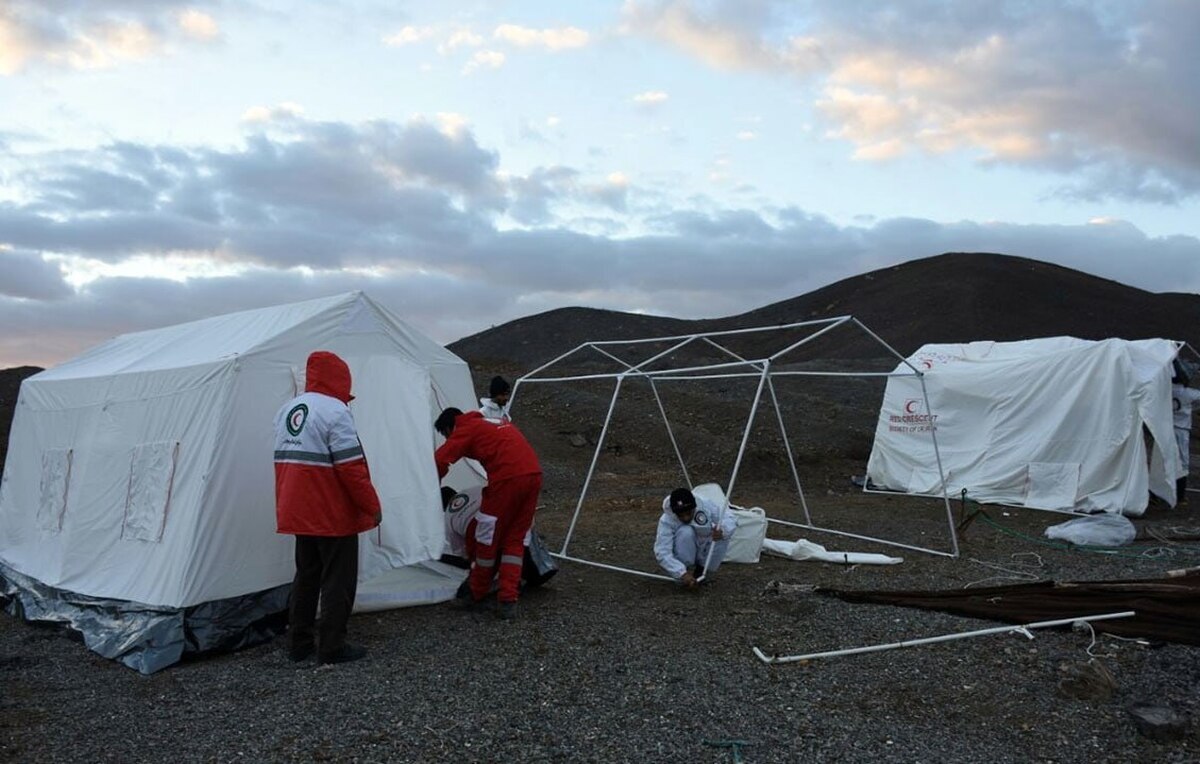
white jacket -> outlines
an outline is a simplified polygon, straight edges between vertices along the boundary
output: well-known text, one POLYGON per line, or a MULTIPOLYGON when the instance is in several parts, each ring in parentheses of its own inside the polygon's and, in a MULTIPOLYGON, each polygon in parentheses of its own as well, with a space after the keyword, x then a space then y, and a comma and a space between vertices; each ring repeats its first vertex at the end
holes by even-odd
MULTIPOLYGON (((688 567, 674 556, 674 539, 676 531, 684 524, 670 508, 670 495, 663 499, 663 511, 658 523, 654 548, 655 557, 662 568, 674 578, 682 578, 688 567)), ((720 526, 725 540, 732 537, 737 525, 737 518, 727 506, 723 509, 716 504, 700 496, 696 496, 697 504, 691 523, 694 529, 699 543, 705 543, 712 535, 713 523, 720 514, 720 526)))
POLYGON ((1173 384, 1172 389, 1174 424, 1176 429, 1190 430, 1192 422, 1192 410, 1193 404, 1200 401, 1200 390, 1187 387, 1177 384, 1173 384))
POLYGON ((481 405, 479 410, 485 418, 499 420, 507 422, 512 420, 507 405, 502 407, 496 403, 489 397, 480 398, 481 405))

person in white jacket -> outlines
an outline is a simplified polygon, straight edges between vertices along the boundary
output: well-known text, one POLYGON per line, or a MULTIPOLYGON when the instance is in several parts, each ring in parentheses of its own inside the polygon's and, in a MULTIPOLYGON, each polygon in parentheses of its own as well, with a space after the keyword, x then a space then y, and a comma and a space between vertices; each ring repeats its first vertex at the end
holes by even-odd
POLYGON ((678 488, 663 500, 663 512, 659 519, 654 547, 655 558, 666 573, 688 588, 695 587, 702 576, 707 582, 722 563, 736 528, 737 518, 727 507, 723 508, 703 497, 697 498, 688 488, 678 488))
POLYGON ((1177 482, 1177 503, 1187 503, 1187 486, 1190 463, 1190 442, 1193 407, 1194 403, 1200 402, 1200 391, 1189 387, 1189 379, 1181 364, 1175 362, 1175 375, 1172 380, 1172 392, 1175 432, 1184 474, 1177 482))
POLYGON ((511 421, 508 405, 511 393, 511 388, 508 382, 501 376, 494 376, 491 380, 489 386, 489 397, 480 398, 480 411, 485 418, 503 421, 511 421))

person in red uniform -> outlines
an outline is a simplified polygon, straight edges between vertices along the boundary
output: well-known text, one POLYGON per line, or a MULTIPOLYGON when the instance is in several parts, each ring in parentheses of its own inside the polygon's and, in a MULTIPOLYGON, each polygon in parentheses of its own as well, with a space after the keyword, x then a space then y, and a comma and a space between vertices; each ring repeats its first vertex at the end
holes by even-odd
POLYGON ((284 405, 275 416, 275 474, 277 533, 294 535, 296 572, 290 595, 288 639, 289 658, 298 663, 317 651, 318 663, 342 663, 365 657, 366 649, 346 642, 346 628, 356 595, 358 564, 358 534, 381 524, 381 508, 347 402, 352 400, 350 371, 342 359, 329 351, 315 351, 307 359, 305 392, 284 405), (318 601, 322 616, 318 634, 314 635, 318 601))
POLYGON ((452 464, 465 457, 478 461, 488 473, 488 485, 483 491, 480 509, 476 517, 474 557, 468 580, 471 603, 480 603, 490 591, 493 577, 498 577, 499 616, 508 620, 515 617, 525 548, 524 540, 532 524, 542 481, 542 471, 534 450, 511 421, 488 420, 478 410, 465 413, 456 408, 446 408, 437 419, 434 427, 446 440, 434 453, 439 479, 444 477, 452 464))

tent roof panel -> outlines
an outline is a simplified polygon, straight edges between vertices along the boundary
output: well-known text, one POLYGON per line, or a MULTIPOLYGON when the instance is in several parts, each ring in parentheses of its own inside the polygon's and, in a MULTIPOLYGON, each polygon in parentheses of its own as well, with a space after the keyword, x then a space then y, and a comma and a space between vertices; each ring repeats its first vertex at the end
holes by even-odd
POLYGON ((156 329, 120 335, 58 366, 33 376, 31 382, 96 377, 116 374, 197 366, 246 353, 284 332, 328 311, 348 308, 356 302, 368 299, 357 291, 302 302, 238 312, 156 329))

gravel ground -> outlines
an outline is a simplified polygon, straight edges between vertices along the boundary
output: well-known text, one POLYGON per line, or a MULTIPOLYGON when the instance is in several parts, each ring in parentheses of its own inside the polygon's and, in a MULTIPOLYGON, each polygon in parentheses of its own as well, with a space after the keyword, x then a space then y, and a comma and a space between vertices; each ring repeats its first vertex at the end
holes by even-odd
MULTIPOLYGON (((1069 667, 1086 662, 1090 635, 1069 631, 1038 631, 1034 640, 1006 635, 799 664, 766 666, 750 650, 795 654, 984 628, 998 624, 924 611, 848 603, 812 595, 763 593, 770 580, 854 589, 959 587, 997 574, 970 559, 1005 564, 1040 561, 1037 577, 1062 580, 1151 577, 1191 563, 1195 556, 1113 557, 1044 548, 976 520, 957 560, 909 552, 898 567, 849 567, 766 558, 758 565, 728 565, 707 589, 691 593, 662 582, 568 563, 548 588, 526 595, 515 623, 437 606, 355 616, 350 630, 372 653, 356 664, 320 668, 287 662, 278 643, 198 660, 146 677, 98 657, 61 632, 0 616, 0 759, 16 761, 595 761, 732 762, 732 753, 704 741, 744 740, 746 762, 843 761, 1069 762, 1200 761, 1200 738, 1190 720, 1182 739, 1159 743, 1139 734, 1127 709, 1139 701, 1166 705, 1191 720, 1200 706, 1200 650, 1176 645, 1149 646, 1103 637, 1093 649, 1118 685, 1111 699, 1087 701, 1061 696, 1057 687, 1069 667)), ((657 507, 600 497, 578 525, 571 552, 650 569, 649 545, 657 507)), ((825 494, 822 522, 935 537, 945 524, 935 505, 907 499, 825 494)), ((988 515, 1006 529, 1035 535, 1058 518, 1038 512, 991 508, 988 515)), ((539 521, 548 538, 561 538, 569 511, 547 507, 539 521)), ((868 544, 809 534, 829 548, 888 551, 868 544)), ((1150 520, 1200 526, 1198 513, 1163 512, 1150 520)), ((552 506, 573 506, 549 496, 552 506)))

